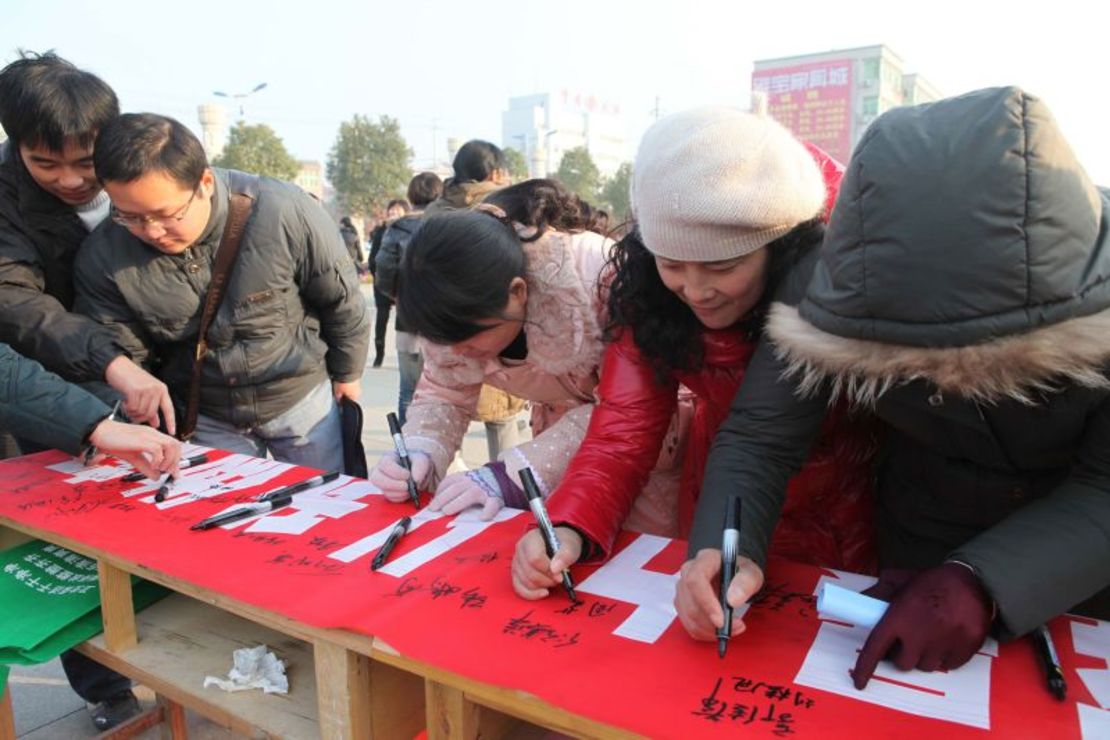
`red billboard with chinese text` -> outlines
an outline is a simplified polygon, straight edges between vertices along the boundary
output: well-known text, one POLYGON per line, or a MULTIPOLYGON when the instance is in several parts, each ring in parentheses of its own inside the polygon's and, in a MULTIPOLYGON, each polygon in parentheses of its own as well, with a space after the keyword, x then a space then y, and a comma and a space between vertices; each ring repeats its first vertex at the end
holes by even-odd
POLYGON ((767 93, 769 113, 798 137, 814 143, 842 162, 847 163, 852 147, 853 60, 841 59, 752 72, 752 89, 767 93))

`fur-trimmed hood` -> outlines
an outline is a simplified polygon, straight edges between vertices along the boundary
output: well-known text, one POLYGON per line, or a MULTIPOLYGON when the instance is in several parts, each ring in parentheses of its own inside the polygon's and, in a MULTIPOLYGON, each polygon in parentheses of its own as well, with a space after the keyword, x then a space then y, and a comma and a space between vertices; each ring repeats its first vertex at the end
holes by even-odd
POLYGON ((788 373, 799 381, 802 393, 811 394, 821 382, 831 382, 833 398, 847 397, 853 403, 873 405, 889 388, 916 380, 927 380, 941 392, 990 404, 1009 397, 1027 404, 1035 403, 1035 394, 1056 390, 1064 381, 1088 387, 1110 389, 1106 371, 1110 364, 1110 310, 977 345, 933 348, 899 345, 839 336, 822 331, 801 317, 796 308, 777 302, 770 311, 767 328, 780 358, 788 364, 788 373))
POLYGON ((990 404, 1008 398, 1031 404, 1036 395, 1068 383, 1105 388, 1110 357, 1110 192, 1091 185, 1044 103, 1016 88, 997 88, 885 114, 865 134, 849 164, 812 279, 796 309, 783 303, 773 307, 767 328, 780 356, 809 391, 828 379, 838 395, 873 404, 889 387, 924 379, 943 392, 990 404))

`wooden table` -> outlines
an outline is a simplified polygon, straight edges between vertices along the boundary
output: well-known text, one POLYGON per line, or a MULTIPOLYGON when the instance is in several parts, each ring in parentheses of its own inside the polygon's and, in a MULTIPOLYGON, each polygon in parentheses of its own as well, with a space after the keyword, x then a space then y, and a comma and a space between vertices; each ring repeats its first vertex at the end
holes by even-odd
MULTIPOLYGON (((402 655, 377 638, 344 631, 318 629, 160 573, 137 562, 121 559, 69 538, 30 527, 0 515, 0 547, 10 547, 29 538, 42 539, 97 560, 105 632, 76 648, 82 653, 151 688, 159 696, 166 737, 185 738, 183 706, 248 737, 364 739, 369 738, 411 738, 426 728, 428 738, 489 738, 533 735, 535 725, 579 737, 634 737, 632 733, 571 714, 529 694, 484 684, 402 655), (204 675, 225 675, 232 650, 264 643, 286 662, 290 694, 265 696, 255 691, 231 693, 201 687, 204 675), (131 605, 131 575, 163 585, 176 593, 136 614, 131 605)), ((0 705, 0 740, 15 738, 9 689, 0 705)))

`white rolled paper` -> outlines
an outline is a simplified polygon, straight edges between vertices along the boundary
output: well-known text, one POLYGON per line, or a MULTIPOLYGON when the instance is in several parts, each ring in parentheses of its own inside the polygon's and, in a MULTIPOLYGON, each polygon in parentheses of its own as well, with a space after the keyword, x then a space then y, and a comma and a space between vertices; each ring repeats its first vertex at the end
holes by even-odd
POLYGON ((825 618, 870 629, 878 623, 889 606, 888 603, 836 585, 825 581, 817 596, 817 608, 820 615, 825 618))

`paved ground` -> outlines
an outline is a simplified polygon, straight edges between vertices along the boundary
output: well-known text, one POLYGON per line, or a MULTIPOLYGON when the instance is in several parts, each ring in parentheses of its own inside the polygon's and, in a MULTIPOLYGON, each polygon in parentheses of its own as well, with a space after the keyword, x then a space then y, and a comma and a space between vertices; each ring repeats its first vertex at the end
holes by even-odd
MULTIPOLYGON (((9 681, 13 701, 17 736, 22 740, 78 740, 95 737, 96 733, 85 710, 84 703, 69 687, 58 660, 36 666, 13 666, 9 681)), ((391 327, 387 343, 387 354, 382 368, 367 367, 362 380, 363 394, 361 401, 365 414, 364 445, 371 468, 380 455, 393 449, 384 416, 390 411, 396 411, 398 374, 391 327)), ((483 464, 488 458, 483 425, 474 423, 464 441, 462 455, 464 462, 470 467, 483 464)), ((212 740, 237 737, 224 729, 190 712, 190 737, 199 740, 212 740)), ((153 705, 153 693, 140 686, 136 692, 145 707, 153 705)), ((139 736, 145 740, 160 738, 159 728, 154 728, 139 736)), ((368 287, 364 285, 369 304, 373 306, 368 287)))

